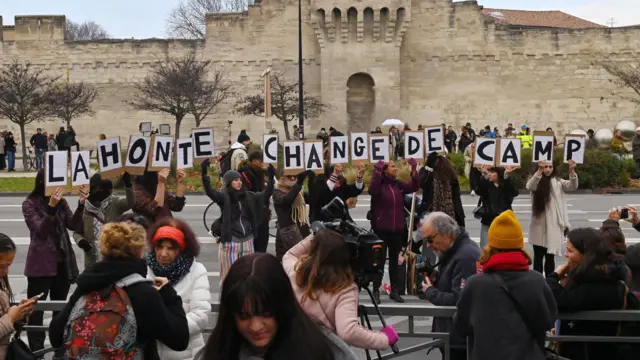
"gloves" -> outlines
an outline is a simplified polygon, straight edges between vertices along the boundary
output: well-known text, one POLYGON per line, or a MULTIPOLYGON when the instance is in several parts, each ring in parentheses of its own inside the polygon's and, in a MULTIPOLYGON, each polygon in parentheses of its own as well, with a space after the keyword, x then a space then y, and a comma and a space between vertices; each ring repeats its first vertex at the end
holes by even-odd
POLYGON ((210 165, 210 163, 209 159, 205 159, 202 163, 201 166, 201 175, 204 176, 202 177, 207 176, 207 172, 210 165))
POLYGON ((122 177, 123 182, 125 187, 130 188, 132 185, 131 176, 128 172, 124 172, 124 173, 122 177))
POLYGON ((92 250, 93 248, 89 242, 87 240, 83 239, 79 241, 78 240, 78 245, 84 252, 88 252, 92 250))
POLYGON ((381 333, 385 334, 388 338, 388 342, 390 346, 396 344, 399 339, 399 337, 395 329, 392 325, 388 325, 380 330, 381 333))
POLYGON ((417 162, 414 158, 410 158, 407 162, 411 167, 411 172, 415 172, 417 167, 417 162))
POLYGON ((267 175, 269 180, 270 180, 274 179, 275 175, 275 169, 273 165, 271 164, 270 163, 267 169, 267 175))
POLYGON ((297 177, 296 183, 301 186, 302 186, 308 174, 308 172, 306 171, 303 172, 298 174, 297 177))
POLYGON ((381 160, 377 162, 375 166, 375 171, 380 174, 382 173, 383 168, 385 164, 386 163, 382 160, 381 160))

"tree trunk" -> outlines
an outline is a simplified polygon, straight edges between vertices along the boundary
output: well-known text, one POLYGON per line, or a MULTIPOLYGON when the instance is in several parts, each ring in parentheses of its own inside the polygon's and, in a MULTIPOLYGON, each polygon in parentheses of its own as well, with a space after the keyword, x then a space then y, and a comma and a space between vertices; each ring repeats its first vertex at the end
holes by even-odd
POLYGON ((283 120, 284 125, 285 135, 287 140, 291 140, 290 135, 290 134, 288 126, 289 121, 285 120, 284 122, 283 120))
POLYGON ((25 127, 24 122, 20 122, 22 123, 19 123, 21 136, 22 149, 23 167, 23 171, 27 171, 27 153, 26 144, 25 127))
POLYGON ((72 118, 67 118, 69 119, 65 119, 66 124, 67 128, 68 129, 70 125, 71 119, 72 118))
POLYGON ((202 121, 202 118, 200 116, 196 116, 194 115, 196 127, 199 127, 202 121))
POLYGON ((184 116, 185 115, 176 115, 175 118, 176 118, 175 127, 175 138, 176 140, 180 139, 180 131, 181 121, 183 120, 184 116))

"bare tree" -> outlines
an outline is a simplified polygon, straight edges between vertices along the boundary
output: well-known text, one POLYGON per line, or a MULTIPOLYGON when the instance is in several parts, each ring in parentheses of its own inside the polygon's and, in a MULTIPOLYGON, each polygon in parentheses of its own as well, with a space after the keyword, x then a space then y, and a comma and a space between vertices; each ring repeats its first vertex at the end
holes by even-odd
POLYGON ((53 91, 52 111, 55 116, 65 121, 68 128, 72 119, 84 115, 93 116, 95 113, 92 108, 92 104, 98 96, 98 91, 91 85, 82 82, 78 83, 68 83, 56 86, 55 91, 53 91))
POLYGON ((225 86, 221 75, 216 75, 220 83, 207 82, 210 61, 198 62, 193 55, 181 58, 170 59, 154 69, 141 83, 135 84, 138 93, 134 99, 126 102, 137 109, 146 111, 168 113, 175 117, 175 137, 179 139, 181 122, 187 114, 191 113, 201 121, 214 110, 217 105, 228 97, 229 88, 225 86))
POLYGON ((26 170, 26 143, 25 126, 37 121, 43 121, 52 114, 51 109, 53 85, 56 80, 45 75, 42 69, 35 69, 29 64, 21 64, 15 61, 0 70, 0 117, 5 117, 20 127, 23 161, 23 165, 26 170))
POLYGON ((182 0, 180 4, 170 12, 167 22, 167 29, 170 36, 176 38, 205 39, 205 30, 206 24, 205 17, 207 13, 234 12, 247 11, 248 5, 253 4, 254 0, 182 0))
MULTIPOLYGON (((287 82, 282 72, 278 72, 271 75, 271 105, 272 115, 284 122, 285 135, 288 140, 290 139, 290 134, 288 126, 290 122, 298 119, 298 81, 287 82)), ((260 94, 245 96, 237 101, 234 110, 237 114, 248 115, 263 116, 265 111, 264 106, 264 83, 255 86, 262 91, 260 94)), ((305 93, 303 95, 304 118, 316 117, 325 111, 326 107, 319 98, 305 93)))
POLYGON ((108 33, 102 26, 98 24, 93 21, 89 21, 82 23, 76 23, 70 20, 67 20, 65 30, 65 40, 71 41, 92 40, 97 40, 106 39, 110 37, 108 33))
POLYGON ((622 89, 630 89, 635 92, 637 96, 631 96, 620 93, 613 93, 623 99, 631 102, 640 105, 640 61, 632 63, 624 63, 609 61, 607 62, 598 62, 613 78, 610 81, 622 89))

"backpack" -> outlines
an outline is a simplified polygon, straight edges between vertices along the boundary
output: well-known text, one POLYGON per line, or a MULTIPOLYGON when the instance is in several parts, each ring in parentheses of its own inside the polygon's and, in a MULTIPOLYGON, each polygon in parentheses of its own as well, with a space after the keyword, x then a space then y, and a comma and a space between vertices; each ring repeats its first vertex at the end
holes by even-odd
POLYGON ((236 149, 229 149, 221 155, 219 162, 219 175, 221 179, 227 171, 231 170, 231 161, 233 154, 236 149))
POLYGON ((135 315, 129 298, 123 288, 139 283, 153 281, 135 273, 124 278, 103 290, 91 292, 79 299, 74 306, 71 312, 65 328, 64 334, 66 353, 69 359, 97 360, 110 359, 143 360, 143 349, 137 341, 137 325, 135 315))

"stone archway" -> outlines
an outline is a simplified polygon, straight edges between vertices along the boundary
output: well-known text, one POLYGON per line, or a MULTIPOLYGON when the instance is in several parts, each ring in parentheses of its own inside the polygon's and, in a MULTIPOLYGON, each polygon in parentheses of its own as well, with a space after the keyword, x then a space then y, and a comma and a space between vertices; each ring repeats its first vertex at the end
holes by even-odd
POLYGON ((351 132, 364 131, 370 131, 372 125, 373 115, 375 111, 375 93, 374 88, 375 84, 373 79, 369 74, 363 73, 357 73, 348 78, 347 85, 347 94, 346 94, 348 121, 348 127, 347 131, 351 132))

